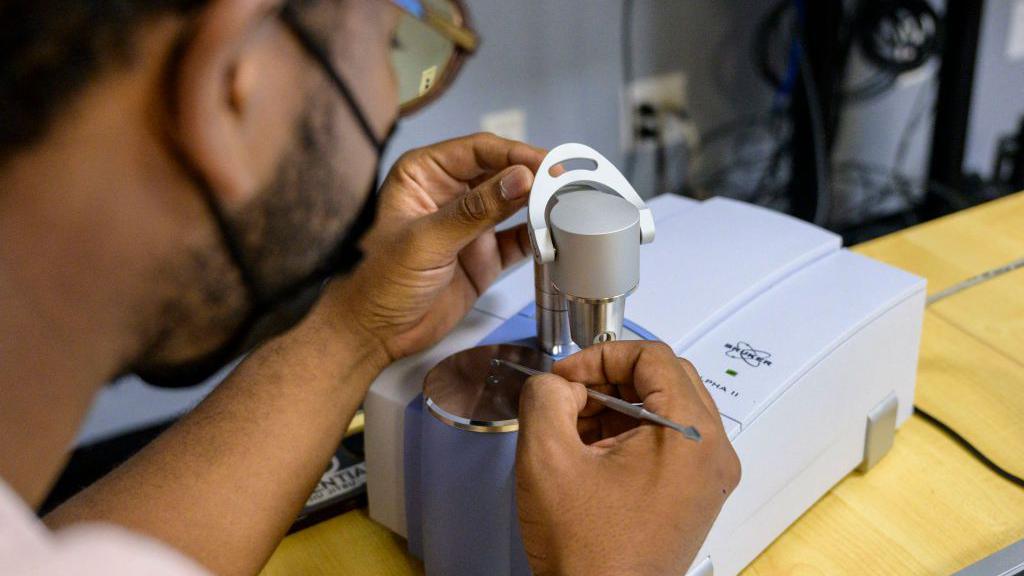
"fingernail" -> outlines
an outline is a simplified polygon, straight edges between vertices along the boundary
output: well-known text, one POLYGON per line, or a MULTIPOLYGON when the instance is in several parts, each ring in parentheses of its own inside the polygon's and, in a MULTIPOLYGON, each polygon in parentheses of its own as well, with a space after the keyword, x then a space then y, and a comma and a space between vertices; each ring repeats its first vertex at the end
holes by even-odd
POLYGON ((512 201, 520 199, 529 193, 532 178, 529 170, 524 167, 516 167, 503 177, 499 184, 501 195, 506 201, 512 201))
POLYGON ((478 189, 470 192, 466 200, 466 206, 469 213, 474 219, 483 219, 487 213, 485 204, 482 196, 478 189))

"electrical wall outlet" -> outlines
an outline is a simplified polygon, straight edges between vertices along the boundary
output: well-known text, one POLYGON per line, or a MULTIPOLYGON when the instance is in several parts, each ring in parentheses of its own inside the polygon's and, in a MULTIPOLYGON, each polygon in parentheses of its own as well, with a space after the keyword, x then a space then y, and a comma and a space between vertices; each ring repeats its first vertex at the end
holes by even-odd
POLYGON ((425 69, 421 73, 421 77, 419 91, 419 95, 425 94, 433 85, 436 79, 437 67, 436 65, 425 69))
POLYGON ((634 129, 637 122, 638 109, 642 105, 648 105, 652 107, 659 117, 663 117, 684 111, 687 107, 686 86, 686 76, 680 70, 659 75, 646 77, 634 80, 630 85, 625 87, 625 92, 623 100, 624 108, 621 115, 622 121, 621 125, 622 147, 625 152, 631 150, 635 144, 634 129))
POLYGON ((484 114, 481 118, 481 129, 486 132, 490 132, 502 137, 519 141, 526 141, 527 137, 526 128, 526 115, 525 111, 519 108, 511 108, 484 114))

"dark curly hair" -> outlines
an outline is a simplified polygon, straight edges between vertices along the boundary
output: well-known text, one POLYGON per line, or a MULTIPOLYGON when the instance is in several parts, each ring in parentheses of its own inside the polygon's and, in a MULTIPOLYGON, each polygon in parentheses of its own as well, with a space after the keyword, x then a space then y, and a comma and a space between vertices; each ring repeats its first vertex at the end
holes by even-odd
POLYGON ((39 140, 60 108, 67 103, 96 75, 107 66, 123 65, 131 62, 134 32, 148 19, 165 12, 185 14, 205 4, 205 0, 0 0, 0 163, 19 150, 39 140))

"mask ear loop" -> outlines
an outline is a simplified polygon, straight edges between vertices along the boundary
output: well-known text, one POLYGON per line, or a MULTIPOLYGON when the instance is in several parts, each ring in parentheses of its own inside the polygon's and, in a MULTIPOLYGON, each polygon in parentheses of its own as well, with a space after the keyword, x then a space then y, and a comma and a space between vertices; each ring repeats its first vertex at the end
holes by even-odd
MULTIPOLYGON (((285 2, 280 11, 280 18, 310 58, 315 61, 345 102, 367 140, 371 143, 377 155, 377 160, 372 187, 370 194, 376 194, 379 187, 380 165, 388 143, 397 129, 397 122, 393 122, 389 127, 383 139, 378 138, 351 89, 335 67, 329 56, 318 41, 312 37, 307 28, 302 24, 299 12, 291 0, 285 2)), ((356 229, 369 228, 376 216, 376 202, 369 198, 350 226, 356 229)), ((324 276, 340 267, 347 266, 346 255, 340 250, 334 254, 329 255, 314 274, 324 276)), ((285 290, 287 294, 301 291, 302 285, 297 285, 285 290)), ((354 246, 360 252, 358 258, 362 255, 360 247, 354 246)))
MULTIPOLYGON (((347 102, 348 106, 364 134, 379 155, 383 154, 387 136, 382 140, 377 137, 361 108, 347 84, 340 76, 331 60, 317 41, 311 37, 306 28, 302 25, 293 2, 287 1, 281 9, 280 17, 309 56, 315 60, 337 90, 347 102)), ((393 124, 388 132, 388 137, 394 130, 393 124)))
MULTIPOLYGON (((260 317, 265 306, 253 272, 244 259, 243 252, 226 217, 217 201, 212 187, 206 177, 189 159, 174 123, 180 109, 177 92, 174 88, 187 42, 193 33, 189 32, 182 35, 171 52, 163 81, 167 105, 160 117, 158 131, 171 157, 197 189, 213 221, 221 243, 238 273, 249 305, 249 311, 227 339, 216 348, 197 362, 198 367, 191 371, 177 372, 171 380, 158 377, 162 367, 149 374, 136 368, 129 369, 152 385, 169 388, 180 387, 183 380, 188 386, 197 376, 206 378, 207 367, 214 365, 223 366, 235 358, 242 349, 260 317)), ((152 353, 160 344, 164 332, 160 332, 144 349, 139 358, 152 353)))

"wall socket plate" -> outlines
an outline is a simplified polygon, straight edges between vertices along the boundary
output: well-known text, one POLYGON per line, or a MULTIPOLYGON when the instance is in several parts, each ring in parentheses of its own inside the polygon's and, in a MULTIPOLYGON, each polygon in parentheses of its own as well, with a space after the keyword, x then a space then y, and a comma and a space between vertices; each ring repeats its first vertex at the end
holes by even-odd
POLYGON ((637 79, 624 88, 623 106, 620 129, 622 151, 628 151, 632 150, 634 143, 633 135, 634 115, 637 108, 641 103, 649 103, 659 110, 669 109, 676 110, 685 110, 687 106, 687 77, 682 71, 674 71, 666 73, 637 79))
POLYGON ((526 126, 526 114, 524 110, 520 108, 511 108, 487 113, 482 115, 480 121, 481 129, 486 132, 490 132, 504 138, 520 141, 526 141, 527 137, 526 126))

